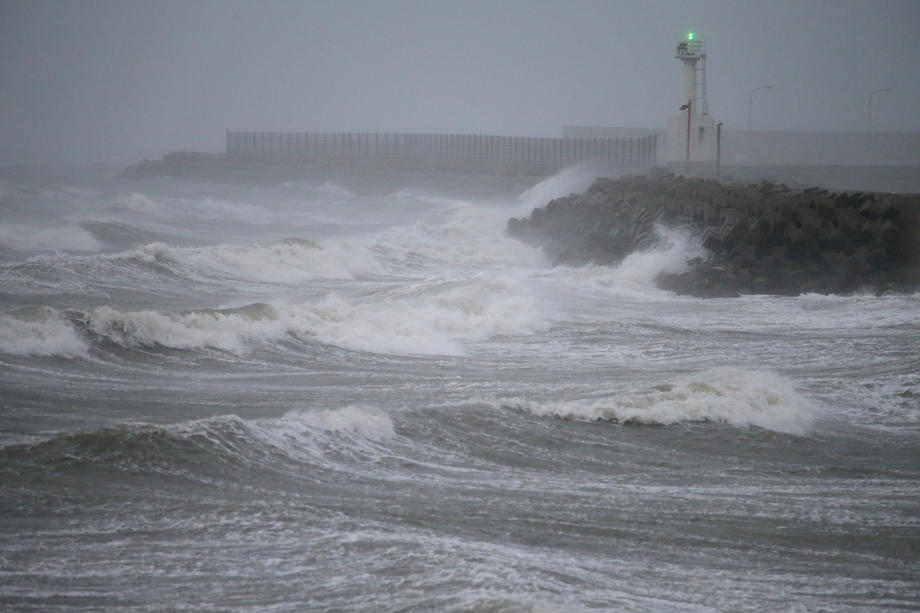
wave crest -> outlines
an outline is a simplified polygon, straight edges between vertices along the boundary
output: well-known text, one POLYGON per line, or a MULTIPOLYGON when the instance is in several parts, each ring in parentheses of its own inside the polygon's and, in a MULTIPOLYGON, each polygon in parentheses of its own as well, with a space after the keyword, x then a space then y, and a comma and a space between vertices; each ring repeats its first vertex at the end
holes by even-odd
POLYGON ((383 297, 372 301, 355 301, 339 295, 330 295, 317 305, 300 309, 295 316, 294 329, 307 331, 321 342, 354 350, 381 353, 437 355, 461 355, 465 353, 464 342, 474 342, 501 335, 529 334, 546 326, 531 293, 526 286, 511 279, 483 274, 462 280, 428 282, 412 288, 404 295, 383 297))
POLYGON ((66 222, 49 227, 36 228, 19 225, 6 225, 0 228, 0 245, 17 251, 30 252, 42 251, 67 252, 99 252, 102 248, 102 244, 88 231, 79 224, 74 222, 66 222))
POLYGON ((279 338, 285 334, 287 330, 274 307, 263 303, 256 303, 242 307, 227 309, 208 309, 175 313, 162 313, 150 310, 131 312, 123 312, 107 307, 100 307, 89 313, 85 322, 86 328, 93 333, 126 347, 147 346, 162 346, 177 349, 193 349, 209 347, 239 354, 244 353, 252 343, 279 338))
POLYGON ((347 406, 342 408, 314 411, 294 411, 279 417, 247 420, 231 414, 166 425, 142 424, 122 424, 81 432, 63 433, 34 443, 17 443, 0 447, 0 464, 26 466, 42 471, 44 466, 98 466, 107 473, 112 469, 133 472, 156 472, 176 475, 205 477, 215 464, 228 463, 236 467, 243 465, 276 465, 280 458, 302 462, 329 464, 331 460, 365 460, 377 445, 395 437, 393 422, 385 412, 371 406, 347 406))
POLYGON ((126 348, 159 347, 183 350, 217 349, 242 356, 255 347, 292 337, 359 351, 413 355, 464 355, 464 344, 502 335, 530 334, 547 326, 527 285, 506 277, 482 274, 465 279, 425 281, 397 293, 383 292, 364 297, 330 294, 313 304, 277 304, 255 303, 239 307, 170 312, 150 310, 121 311, 106 305, 86 312, 70 312, 67 316, 51 309, 30 320, 20 313, 0 316, 0 352, 23 355, 59 355, 76 358, 85 354, 89 344, 111 342, 126 348))
POLYGON ((70 324, 63 312, 49 307, 40 306, 22 308, 0 315, 0 353, 23 356, 46 356, 81 357, 86 355, 89 345, 70 324))
POLYGON ((678 378, 673 381, 644 390, 613 395, 598 399, 551 402, 543 402, 515 399, 504 400, 501 405, 528 411, 539 416, 550 416, 591 421, 609 421, 626 424, 668 425, 693 422, 717 422, 739 427, 755 426, 787 434, 804 435, 808 433, 816 419, 816 411, 812 404, 795 390, 788 381, 772 373, 742 370, 734 368, 716 368, 678 378))
POLYGON ((364 275, 381 273, 383 269, 374 256, 364 247, 346 239, 333 239, 320 244, 304 238, 288 238, 249 245, 218 245, 206 247, 176 247, 160 243, 152 243, 113 257, 135 259, 148 264, 164 266, 176 274, 191 276, 202 273, 209 276, 273 283, 296 283, 320 278, 339 279, 351 279, 364 275))

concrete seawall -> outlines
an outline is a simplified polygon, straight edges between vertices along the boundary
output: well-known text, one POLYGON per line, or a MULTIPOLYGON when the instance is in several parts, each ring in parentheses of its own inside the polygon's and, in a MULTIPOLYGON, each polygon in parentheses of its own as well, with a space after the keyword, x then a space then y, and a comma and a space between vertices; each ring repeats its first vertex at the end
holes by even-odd
POLYGON ((558 263, 581 264, 588 263, 615 264, 634 251, 653 246, 657 238, 655 225, 681 226, 698 236, 708 256, 691 262, 688 272, 659 276, 658 283, 667 289, 699 296, 730 296, 745 293, 797 294, 802 292, 845 293, 856 291, 912 291, 920 288, 920 195, 855 192, 834 192, 817 188, 798 190, 767 182, 743 185, 691 178, 665 173, 597 180, 584 194, 557 199, 525 219, 509 220, 509 234, 541 246, 558 263))

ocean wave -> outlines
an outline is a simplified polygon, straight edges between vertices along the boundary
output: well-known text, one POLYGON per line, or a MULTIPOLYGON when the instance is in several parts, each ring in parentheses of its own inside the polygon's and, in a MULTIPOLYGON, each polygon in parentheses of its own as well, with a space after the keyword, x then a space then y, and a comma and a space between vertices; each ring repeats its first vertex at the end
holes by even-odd
POLYGON ((151 310, 128 312, 119 311, 109 307, 100 307, 85 314, 82 322, 88 332, 126 347, 153 347, 160 346, 175 349, 194 349, 213 348, 236 354, 247 353, 252 345, 283 337, 288 330, 275 308, 265 303, 255 303, 238 308, 220 309, 206 309, 174 313, 163 313, 151 310))
POLYGON ((0 462, 8 467, 30 465, 36 469, 53 464, 59 471, 67 466, 97 466, 105 471, 154 472, 197 478, 207 477, 215 466, 279 467, 279 459, 328 465, 341 460, 361 460, 395 435, 393 422, 385 412, 371 406, 347 406, 337 409, 293 411, 279 417, 247 420, 231 414, 165 425, 147 424, 123 424, 82 432, 61 433, 39 441, 13 443, 0 448, 0 462))
POLYGON ((287 238, 241 246, 233 245, 219 245, 204 247, 177 247, 160 243, 154 243, 112 256, 114 258, 127 258, 151 264, 162 265, 183 276, 193 276, 197 273, 259 282, 296 283, 320 278, 337 279, 353 279, 359 276, 383 273, 383 268, 373 255, 361 245, 347 239, 331 239, 320 244, 304 238, 287 238))
POLYGON ((409 355, 464 355, 466 344, 504 335, 531 334, 547 327, 537 302, 525 284, 508 277, 481 273, 465 279, 424 281, 395 292, 380 292, 358 297, 332 293, 312 303, 255 303, 238 307, 169 312, 152 310, 124 311, 108 306, 65 314, 51 309, 40 309, 33 314, 11 312, 0 317, 0 352, 17 355, 57 355, 65 357, 84 357, 89 345, 111 342, 126 348, 165 348, 183 350, 215 349, 243 356, 255 348, 291 337, 359 351, 409 355))
POLYGON ((326 196, 330 196, 350 199, 356 197, 356 194, 347 188, 339 184, 330 181, 326 181, 321 184, 308 184, 291 181, 286 181, 281 184, 282 187, 289 190, 313 192, 326 196))
POLYGON ((279 450, 287 456, 297 460, 312 461, 319 459, 324 461, 359 454, 373 453, 380 443, 384 443, 395 436, 394 424, 390 416, 378 408, 365 405, 353 405, 335 409, 291 411, 279 418, 259 420, 248 423, 249 433, 264 445, 279 450))
POLYGON ((105 199, 103 210, 107 212, 120 212, 124 211, 132 213, 138 213, 147 216, 154 216, 162 214, 164 210, 162 206, 148 196, 144 194, 136 192, 130 192, 126 193, 120 193, 111 195, 105 199))
POLYGON ((82 252, 99 252, 102 248, 102 244, 88 231, 79 224, 72 221, 68 221, 51 226, 38 228, 29 226, 6 224, 0 227, 0 246, 17 251, 27 252, 48 251, 82 252))
POLYGON ((656 288, 656 278, 664 274, 676 274, 687 271, 689 267, 688 262, 694 258, 704 257, 705 252, 697 238, 684 229, 655 225, 655 243, 648 248, 631 253, 615 266, 599 266, 595 265, 578 268, 564 268, 568 277, 594 285, 607 288, 613 287, 656 288))
POLYGON ((797 392, 789 381, 773 373, 727 368, 716 368, 677 378, 671 382, 660 384, 644 390, 610 394, 600 398, 564 401, 539 401, 520 399, 505 399, 500 402, 501 406, 523 410, 539 416, 548 416, 589 421, 608 421, 625 424, 666 425, 699 422, 717 422, 739 427, 754 426, 778 432, 803 436, 809 433, 817 417, 816 409, 809 400, 797 392))
POLYGON ((87 219, 79 222, 79 226, 88 232, 98 241, 110 249, 126 249, 139 244, 155 241, 156 235, 135 225, 109 220, 87 219))
POLYGON ((546 206, 551 200, 574 193, 582 193, 596 180, 598 173, 587 165, 576 165, 564 169, 551 177, 547 178, 521 193, 518 198, 518 207, 512 216, 528 216, 537 208, 546 206))
POLYGON ((486 205, 462 200, 418 196, 419 200, 429 201, 439 206, 424 218, 410 225, 395 227, 381 233, 376 237, 375 252, 385 254, 397 267, 426 268, 462 267, 471 268, 494 268, 512 266, 543 268, 547 263, 542 250, 510 237, 503 231, 508 214, 507 207, 486 205))
POLYGON ((21 356, 56 356, 73 358, 86 356, 89 346, 86 341, 70 323, 64 313, 49 307, 38 306, 21 308, 0 315, 0 353, 21 356))
MULTIPOLYGON (((16 278, 21 283, 35 283, 71 285, 78 280, 87 292, 93 286, 149 286, 159 276, 199 282, 247 281, 257 283, 296 284, 317 279, 333 279, 348 280, 384 273, 386 269, 364 245, 348 239, 331 239, 320 243, 297 237, 245 245, 224 244, 202 247, 184 247, 156 242, 114 253, 93 255, 41 254, 19 263, 0 267, 0 272, 16 278)), ((93 227, 109 233, 120 231, 111 225, 93 227)))
POLYGON ((321 342, 349 349, 379 353, 449 355, 465 355, 464 344, 502 335, 530 334, 545 328, 547 324, 533 295, 525 285, 510 278, 479 273, 469 279, 433 281, 418 284, 401 294, 379 296, 374 299, 356 300, 332 293, 316 305, 297 309, 293 317, 296 328, 307 332, 321 342))
POLYGON ((174 222, 178 219, 189 221, 225 224, 223 223, 238 224, 242 222, 257 225, 263 225, 274 222, 278 215, 270 208, 251 203, 229 201, 209 196, 192 198, 175 196, 155 199, 146 194, 137 192, 121 192, 107 195, 101 202, 101 210, 107 214, 121 215, 125 213, 135 216, 142 216, 149 221, 154 220, 174 222))

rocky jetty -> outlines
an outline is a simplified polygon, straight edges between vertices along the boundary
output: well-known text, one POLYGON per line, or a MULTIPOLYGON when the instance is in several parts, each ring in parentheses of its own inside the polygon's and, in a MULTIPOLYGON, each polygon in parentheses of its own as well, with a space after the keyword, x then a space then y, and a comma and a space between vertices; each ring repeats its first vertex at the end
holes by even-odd
POLYGON ((707 255, 689 262, 687 272, 659 276, 659 286, 681 293, 699 296, 733 296, 744 294, 850 293, 856 291, 914 291, 920 288, 920 195, 853 192, 834 192, 818 188, 795 190, 782 184, 765 183, 742 185, 678 176, 664 172, 653 172, 648 175, 599 179, 583 194, 556 199, 524 219, 510 219, 508 233, 529 243, 541 245, 557 264, 615 264, 634 251, 651 248, 659 240, 656 225, 682 227, 698 237, 707 255))

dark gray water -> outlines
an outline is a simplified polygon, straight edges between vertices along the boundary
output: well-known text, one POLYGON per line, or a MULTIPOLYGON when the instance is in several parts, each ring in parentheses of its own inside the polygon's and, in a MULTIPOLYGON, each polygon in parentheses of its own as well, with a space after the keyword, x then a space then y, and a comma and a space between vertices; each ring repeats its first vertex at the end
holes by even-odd
POLYGON ((559 195, 585 188, 588 179, 571 170, 516 198, 467 201, 415 190, 360 197, 334 185, 246 188, 171 183, 3 182, 0 195, 0 607, 11 610, 505 611, 916 610, 920 604, 920 296, 806 296, 700 300, 658 291, 651 282, 659 271, 677 269, 700 248, 679 232, 662 228, 659 247, 612 268, 549 268, 540 252, 504 236, 504 223, 559 195))

